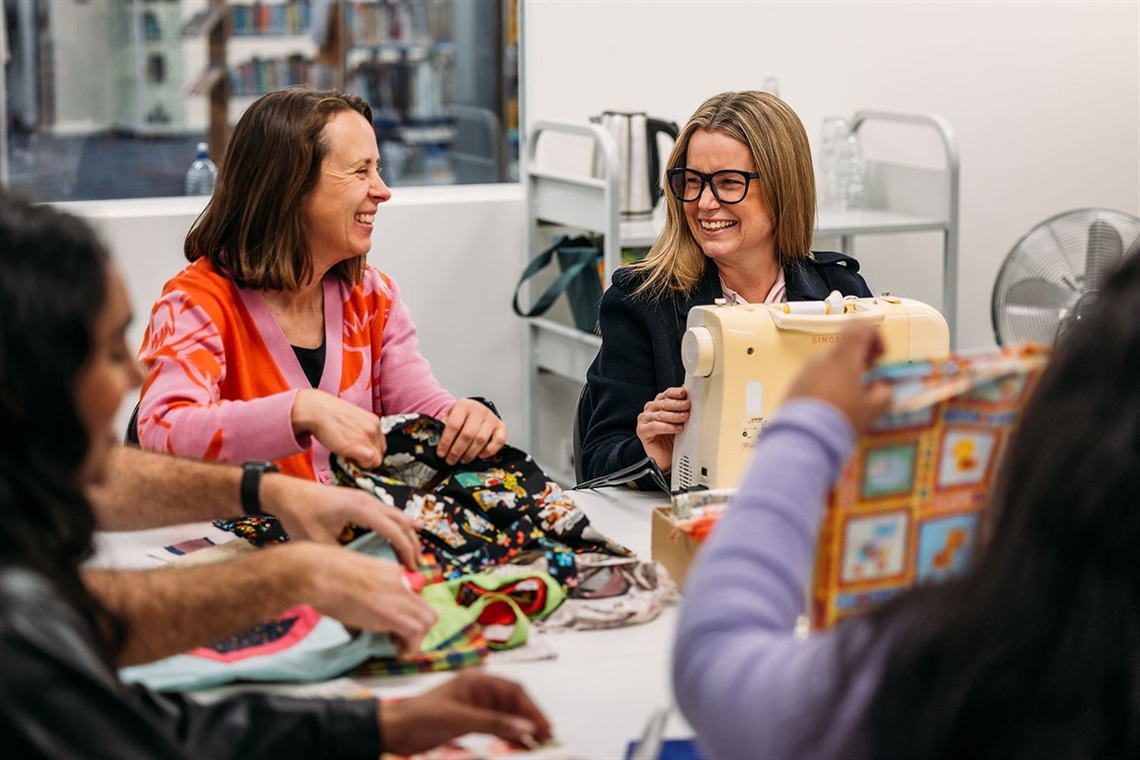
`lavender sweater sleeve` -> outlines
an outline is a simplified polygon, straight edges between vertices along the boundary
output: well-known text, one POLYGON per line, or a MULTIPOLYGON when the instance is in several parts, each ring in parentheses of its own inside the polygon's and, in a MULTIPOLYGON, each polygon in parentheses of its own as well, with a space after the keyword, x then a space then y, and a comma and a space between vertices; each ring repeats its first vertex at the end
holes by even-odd
POLYGON ((867 754, 861 727, 883 665, 881 647, 860 647, 863 657, 854 673, 841 663, 840 639, 868 642, 869 629, 858 617, 837 629, 798 640, 792 632, 798 615, 804 610, 824 498, 854 447, 854 435, 846 419, 835 408, 814 399, 795 399, 784 406, 761 439, 734 502, 702 550, 686 584, 674 654, 673 675, 676 700, 710 758, 860 758, 867 754), (841 697, 835 695, 842 677, 847 678, 841 697))

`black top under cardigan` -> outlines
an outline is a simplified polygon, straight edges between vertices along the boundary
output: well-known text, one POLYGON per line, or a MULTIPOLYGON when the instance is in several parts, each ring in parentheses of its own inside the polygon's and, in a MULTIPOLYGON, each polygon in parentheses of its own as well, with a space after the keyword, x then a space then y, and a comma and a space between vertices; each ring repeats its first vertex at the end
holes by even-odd
MULTIPOLYGON (((643 460, 647 455, 635 432, 637 416, 643 411, 645 404, 666 388, 681 386, 685 380, 680 348, 689 310, 695 305, 710 305, 723 296, 718 269, 709 259, 695 289, 686 295, 631 295, 646 275, 623 268, 618 270, 600 302, 599 323, 602 339, 601 349, 586 373, 588 389, 581 412, 583 435, 581 451, 583 478, 590 479, 613 473, 643 460)), ((813 257, 784 270, 787 302, 824 300, 834 289, 846 296, 871 297, 871 293, 854 258, 835 252, 814 252, 813 257)), ((652 482, 646 478, 637 485, 652 488, 652 482)))

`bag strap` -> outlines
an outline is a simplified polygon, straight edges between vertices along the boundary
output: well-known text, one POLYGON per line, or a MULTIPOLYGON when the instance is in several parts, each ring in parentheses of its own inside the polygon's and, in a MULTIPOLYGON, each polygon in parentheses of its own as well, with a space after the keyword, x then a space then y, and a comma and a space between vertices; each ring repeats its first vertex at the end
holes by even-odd
POLYGON ((574 279, 586 268, 596 266, 593 262, 582 260, 575 262, 561 273, 560 275, 535 302, 529 310, 524 312, 519 305, 520 292, 526 282, 550 264, 555 253, 565 247, 581 247, 577 239, 572 241, 564 236, 560 236, 551 247, 535 256, 523 271, 515 290, 512 305, 515 314, 522 317, 534 317, 545 313, 553 304, 557 297, 563 293, 574 279))
POLYGON ((585 481, 574 486, 571 490, 591 490, 605 486, 624 485, 629 482, 648 475, 659 488, 667 493, 672 493, 667 480, 659 467, 653 459, 648 456, 642 460, 615 472, 585 481))

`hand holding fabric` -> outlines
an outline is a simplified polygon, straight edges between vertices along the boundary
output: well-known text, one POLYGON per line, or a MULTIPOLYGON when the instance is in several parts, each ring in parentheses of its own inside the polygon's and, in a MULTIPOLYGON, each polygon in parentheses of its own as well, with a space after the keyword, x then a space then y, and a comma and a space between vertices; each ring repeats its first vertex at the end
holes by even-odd
POLYGON ((441 419, 446 424, 436 452, 451 465, 461 462, 468 463, 478 458, 487 458, 497 453, 505 445, 507 434, 505 423, 489 408, 477 400, 467 398, 457 400, 441 419))
POLYGON ((299 582, 307 584, 310 591, 303 597, 320 612, 336 619, 348 627, 389 633, 401 654, 417 653, 425 635, 438 618, 436 611, 416 593, 411 590, 400 565, 347 550, 342 547, 305 542, 290 545, 294 552, 304 551, 309 559, 299 564, 299 582))
POLYGON ((515 683, 483 673, 467 671, 440 686, 418 696, 383 705, 378 712, 385 751, 407 756, 425 751, 464 734, 475 732, 494 735, 528 748, 549 741, 552 735, 550 724, 522 687, 515 683))
POLYGON ((850 421, 856 435, 863 433, 885 411, 891 400, 891 390, 885 381, 864 382, 863 375, 884 352, 882 338, 876 326, 863 322, 853 322, 840 333, 837 343, 828 350, 815 356, 807 363, 789 391, 787 398, 812 397, 832 405, 850 421))
POLYGON ((323 391, 315 389, 305 389, 297 392, 292 411, 292 420, 295 435, 310 434, 331 451, 352 459, 367 467, 375 467, 381 463, 386 446, 378 415, 323 391))
POLYGON ((675 435, 681 432, 690 415, 690 403, 685 387, 671 387, 657 394, 655 398, 646 403, 642 412, 637 417, 636 433, 642 444, 647 455, 652 458, 664 473, 671 469, 675 435))
POLYGON ((261 498, 263 510, 278 517, 287 533, 293 538, 329 544, 336 543, 346 525, 351 524, 369 528, 388 539, 402 564, 410 570, 416 570, 422 562, 415 525, 410 517, 402 511, 356 489, 325 486, 311 481, 279 474, 268 474, 261 480, 261 498))

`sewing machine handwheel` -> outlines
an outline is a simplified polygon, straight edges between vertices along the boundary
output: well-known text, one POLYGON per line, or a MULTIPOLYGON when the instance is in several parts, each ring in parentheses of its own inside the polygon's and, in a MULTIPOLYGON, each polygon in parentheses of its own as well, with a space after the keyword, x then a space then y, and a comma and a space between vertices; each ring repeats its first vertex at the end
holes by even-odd
POLYGON ((687 329, 683 335, 681 349, 682 362, 687 372, 695 376, 706 377, 712 373, 715 365, 715 345, 708 328, 699 326, 687 329))

